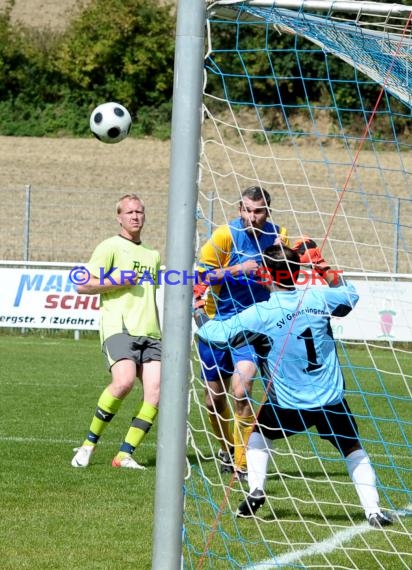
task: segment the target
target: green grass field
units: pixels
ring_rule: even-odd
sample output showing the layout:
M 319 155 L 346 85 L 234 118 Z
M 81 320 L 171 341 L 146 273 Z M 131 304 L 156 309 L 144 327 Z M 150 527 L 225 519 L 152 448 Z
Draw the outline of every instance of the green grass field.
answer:
M 73 447 L 80 444 L 86 433 L 98 396 L 108 381 L 97 339 L 76 341 L 70 339 L 2 337 L 0 343 L 2 357 L 1 382 L 2 388 L 0 442 L 2 454 L 1 485 L 1 565 L 2 569 L 68 569 L 75 570 L 119 568 L 151 569 L 151 553 L 155 475 L 156 433 L 155 428 L 139 454 L 139 460 L 149 468 L 144 473 L 111 469 L 110 463 L 124 435 L 139 395 L 137 391 L 129 398 L 103 438 L 90 469 L 73 469 L 70 465 Z
M 81 570 L 151 569 L 156 447 L 156 427 L 148 436 L 136 456 L 148 469 L 144 472 L 115 470 L 110 466 L 140 395 L 138 390 L 131 394 L 103 437 L 89 469 L 73 469 L 70 465 L 72 450 L 85 436 L 98 396 L 110 378 L 104 368 L 97 337 L 75 341 L 67 337 L 0 336 L 0 347 L 2 355 L 0 441 L 2 459 L 0 545 L 2 569 L 60 569 Z M 290 556 L 290 543 L 297 550 L 329 540 L 331 535 L 363 524 L 363 517 L 341 461 L 327 443 L 301 435 L 294 438 L 290 448 L 283 442 L 277 446 L 276 464 L 279 470 L 270 477 L 267 490 L 271 497 L 262 510 L 259 522 L 238 520 L 232 515 L 241 496 L 239 486 L 230 490 L 229 480 L 222 481 L 211 456 L 211 446 L 201 431 L 194 435 L 195 445 L 190 447 L 189 456 L 194 466 L 187 485 L 185 558 L 187 568 L 239 568 L 278 556 L 284 556 L 282 568 L 387 568 L 393 570 L 410 568 L 412 517 L 405 516 L 388 531 L 359 532 L 349 541 L 327 553 L 308 552 L 302 563 Z M 358 366 L 356 383 L 347 370 L 350 403 L 358 415 L 371 411 L 376 415 L 376 422 L 359 420 L 361 432 L 370 454 L 376 460 L 383 505 L 403 509 L 410 503 L 412 459 L 409 446 L 412 436 L 410 405 L 404 385 L 398 382 L 395 364 L 389 362 L 387 354 L 377 349 L 375 357 L 385 372 L 377 374 L 362 351 L 352 351 L 350 361 Z M 409 353 L 400 353 L 397 365 L 410 376 L 412 365 Z M 193 404 L 189 420 L 193 427 L 201 428 L 203 417 Z M 336 483 L 334 488 L 325 483 L 325 470 Z M 347 511 L 335 508 L 338 501 L 347 503 Z M 202 554 L 209 539 L 207 554 L 202 562 Z M 200 454 L 209 459 L 195 463 Z M 229 494 L 228 502 L 224 502 L 224 488 Z M 325 461 L 316 458 L 315 447 Z M 399 422 L 387 420 L 397 415 Z M 200 385 L 197 391 L 202 402 Z
M 412 460 L 410 444 L 412 436 L 410 386 L 412 364 L 409 352 L 376 346 L 370 355 L 361 347 L 353 347 L 340 355 L 347 383 L 348 400 L 357 419 L 361 437 L 376 469 L 382 506 L 400 513 L 398 522 L 384 532 L 372 531 L 366 522 L 356 494 L 340 456 L 329 443 L 320 440 L 315 431 L 309 435 L 300 435 L 276 444 L 276 452 L 266 490 L 269 499 L 259 513 L 259 521 L 236 519 L 233 514 L 242 495 L 238 485 L 227 486 L 228 501 L 222 501 L 222 487 L 216 484 L 217 470 L 213 463 L 202 465 L 190 480 L 186 513 L 186 530 L 189 537 L 189 551 L 202 551 L 202 540 L 209 536 L 214 536 L 204 557 L 210 568 L 331 568 L 378 568 L 402 569 L 411 567 L 412 512 L 411 507 Z M 202 450 L 202 439 L 200 434 L 197 438 L 202 455 L 207 455 L 207 443 Z M 203 539 L 196 541 L 200 528 L 203 533 Z

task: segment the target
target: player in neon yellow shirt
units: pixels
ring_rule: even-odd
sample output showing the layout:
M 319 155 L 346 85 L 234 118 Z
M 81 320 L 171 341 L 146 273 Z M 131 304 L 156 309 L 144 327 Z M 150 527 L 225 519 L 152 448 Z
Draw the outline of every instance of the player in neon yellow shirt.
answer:
M 135 194 L 122 196 L 117 205 L 117 219 L 121 228 L 120 233 L 100 243 L 93 253 L 87 268 L 90 274 L 89 282 L 77 287 L 80 294 L 100 294 L 101 309 L 100 334 L 103 354 L 111 374 L 111 382 L 100 396 L 88 433 L 81 447 L 77 448 L 71 463 L 73 467 L 87 467 L 98 442 L 106 427 L 118 411 L 123 401 L 132 389 L 138 376 L 143 386 L 143 404 L 138 406 L 128 431 L 118 453 L 111 463 L 113 467 L 145 469 L 131 456 L 151 427 L 158 411 L 160 388 L 161 333 L 156 302 L 157 277 L 160 269 L 160 254 L 141 242 L 140 236 L 145 220 L 145 209 L 143 201 Z

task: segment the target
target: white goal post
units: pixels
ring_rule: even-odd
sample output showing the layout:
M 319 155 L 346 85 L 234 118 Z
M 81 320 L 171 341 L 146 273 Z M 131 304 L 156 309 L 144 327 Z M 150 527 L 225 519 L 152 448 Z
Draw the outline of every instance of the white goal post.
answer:
M 410 191 L 412 168 L 412 6 L 360 1 L 280 0 L 219 1 L 181 0 L 178 4 L 167 265 L 179 271 L 193 272 L 193 243 L 202 245 L 216 228 L 236 218 L 242 191 L 251 185 L 265 188 L 271 194 L 270 220 L 286 227 L 291 241 L 305 233 L 314 238 L 330 264 L 357 278 L 375 298 L 367 312 L 352 312 L 360 320 L 357 332 L 379 326 L 383 335 L 372 341 L 367 334 L 335 339 L 346 382 L 347 397 L 359 426 L 361 442 L 371 457 L 382 505 L 396 520 L 388 530 L 377 533 L 368 526 L 343 461 L 338 452 L 311 432 L 278 442 L 270 457 L 266 504 L 250 521 L 236 518 L 236 508 L 249 489 L 222 472 L 217 456 L 219 441 L 208 419 L 196 341 L 191 343 L 191 286 L 166 286 L 164 322 L 164 350 L 159 428 L 153 558 L 153 570 L 257 568 L 406 569 L 412 566 L 410 547 L 412 524 L 411 396 L 412 390 L 411 324 L 412 205 Z M 265 395 L 259 374 L 254 385 L 252 403 L 256 414 Z M 229 408 L 234 415 L 234 398 L 229 391 Z M 197 216 L 196 240 L 192 217 Z

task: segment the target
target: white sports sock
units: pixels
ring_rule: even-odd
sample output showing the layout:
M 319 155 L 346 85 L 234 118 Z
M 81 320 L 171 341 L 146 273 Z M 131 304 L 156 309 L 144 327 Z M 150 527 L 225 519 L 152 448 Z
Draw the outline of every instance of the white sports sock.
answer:
M 272 447 L 272 441 L 266 438 L 258 432 L 252 432 L 248 442 L 246 453 L 248 473 L 248 480 L 249 488 L 251 492 L 258 488 L 264 490 L 267 472 L 267 467 L 269 456 L 269 452 Z
M 362 506 L 364 508 L 367 519 L 371 513 L 380 513 L 379 502 L 379 498 L 376 486 L 376 475 L 369 458 L 368 454 L 362 449 L 353 452 L 345 458 L 349 475 L 354 484 Z

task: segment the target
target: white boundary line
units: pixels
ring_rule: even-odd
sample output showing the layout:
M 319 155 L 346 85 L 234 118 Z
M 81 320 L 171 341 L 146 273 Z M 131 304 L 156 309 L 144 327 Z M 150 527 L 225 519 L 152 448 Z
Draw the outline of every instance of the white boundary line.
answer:
M 299 561 L 303 558 L 308 556 L 326 554 L 333 552 L 339 546 L 355 537 L 374 530 L 367 521 L 358 525 L 354 526 L 339 532 L 327 539 L 312 545 L 307 548 L 283 554 L 276 558 L 268 559 L 257 564 L 245 567 L 245 570 L 271 570 L 275 569 L 279 570 L 283 566 Z M 405 510 L 393 512 L 398 516 L 406 516 L 410 510 L 412 514 L 412 503 L 407 506 Z

